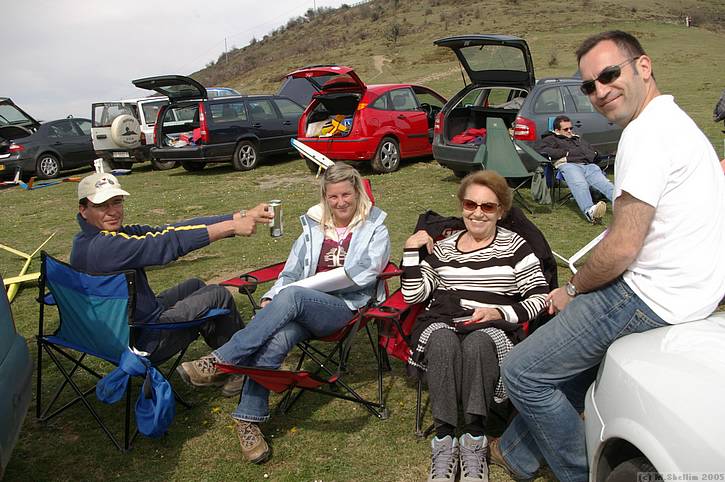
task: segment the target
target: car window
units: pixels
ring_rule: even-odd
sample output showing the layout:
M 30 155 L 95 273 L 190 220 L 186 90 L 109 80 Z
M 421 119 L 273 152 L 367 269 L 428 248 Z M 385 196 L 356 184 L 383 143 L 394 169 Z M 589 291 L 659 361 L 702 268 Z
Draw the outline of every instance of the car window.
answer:
M 394 90 L 389 93 L 393 110 L 398 111 L 408 111 L 418 109 L 418 104 L 415 96 L 411 90 L 407 88 L 404 89 L 398 89 Z
M 158 115 L 160 108 L 168 102 L 161 100 L 163 101 L 151 102 L 145 102 L 141 104 L 141 107 L 143 112 L 144 120 L 146 125 L 151 126 L 155 125 Z
M 210 104 L 211 117 L 215 123 L 247 121 L 247 114 L 242 101 L 241 101 Z
M 420 91 L 415 93 L 420 104 L 424 103 L 438 108 L 442 108 L 443 104 L 439 98 L 431 93 L 427 91 Z
M 47 126 L 48 137 L 53 138 L 63 138 L 74 137 L 79 135 L 74 128 L 70 120 L 62 120 L 49 123 Z
M 277 107 L 284 118 L 295 118 L 300 116 L 304 110 L 301 106 L 294 102 L 288 99 L 275 99 L 274 101 Z
M 456 107 L 469 107 L 479 105 L 481 101 L 479 99 L 485 94 L 488 89 L 484 89 L 478 88 L 470 91 L 460 100 Z
M 136 117 L 135 112 L 135 107 L 129 104 L 115 103 L 106 103 L 104 104 L 95 104 L 93 107 L 93 115 L 92 117 L 93 127 L 110 127 L 115 118 L 121 115 L 127 114 Z
M 389 97 L 387 92 L 379 97 L 371 103 L 370 107 L 380 110 L 393 110 L 390 106 Z
M 595 111 L 588 97 L 584 95 L 581 91 L 578 86 L 567 86 L 567 90 L 572 97 L 574 101 L 575 107 L 577 112 L 581 112 L 590 113 Z
M 562 95 L 558 87 L 554 87 L 542 91 L 537 98 L 534 107 L 534 112 L 539 114 L 544 113 L 558 113 L 564 111 Z
M 82 131 L 84 135 L 86 135 L 90 136 L 91 134 L 91 123 L 89 120 L 83 119 L 76 119 L 74 121 L 77 127 Z
M 169 126 L 193 123 L 194 120 L 198 121 L 197 113 L 198 111 L 198 103 L 185 106 L 178 106 L 169 108 L 165 111 L 162 124 L 164 127 Z
M 515 47 L 499 45 L 475 45 L 461 48 L 460 51 L 471 69 L 474 71 L 495 70 L 507 70 L 527 72 L 527 70 L 524 53 L 521 49 Z
M 0 107 L 0 126 L 9 125 L 14 125 L 23 124 L 31 121 L 16 108 L 12 105 L 8 104 L 2 104 Z
M 248 100 L 247 102 L 251 118 L 255 120 L 262 120 L 277 119 L 278 117 L 270 100 L 261 99 L 259 100 Z

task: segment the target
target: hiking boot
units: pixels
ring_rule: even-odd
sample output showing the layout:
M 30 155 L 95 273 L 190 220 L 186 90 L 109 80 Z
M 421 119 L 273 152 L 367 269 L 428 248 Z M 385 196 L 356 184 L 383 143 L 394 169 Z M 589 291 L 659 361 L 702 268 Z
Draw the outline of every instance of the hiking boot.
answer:
M 441 439 L 434 437 L 431 442 L 432 452 L 430 472 L 427 481 L 430 482 L 451 482 L 455 481 L 459 466 L 458 461 L 458 440 L 448 435 Z
M 197 387 L 212 386 L 220 386 L 225 384 L 228 374 L 217 370 L 214 364 L 219 361 L 212 355 L 208 355 L 196 360 L 182 363 L 177 367 L 176 371 L 187 384 Z
M 606 212 L 606 204 L 603 200 L 598 202 L 585 211 L 585 216 L 590 223 L 595 224 L 601 224 L 604 216 Z
M 246 378 L 244 375 L 239 375 L 231 374 L 227 379 L 223 386 L 221 391 L 223 396 L 228 397 L 238 396 L 241 392 Z
M 490 464 L 498 466 L 505 470 L 510 478 L 519 482 L 525 482 L 535 480 L 532 478 L 528 478 L 522 477 L 515 473 L 510 467 L 504 458 L 499 447 L 499 438 L 493 438 L 489 441 L 488 448 L 488 459 Z
M 460 482 L 478 482 L 483 481 L 488 482 L 488 466 L 486 461 L 486 457 L 488 449 L 488 442 L 485 436 L 474 437 L 466 433 L 459 438 L 460 476 Z
M 251 463 L 260 464 L 266 461 L 271 456 L 271 449 L 267 443 L 259 427 L 256 423 L 234 419 L 235 423 L 235 429 L 240 443 L 243 456 Z

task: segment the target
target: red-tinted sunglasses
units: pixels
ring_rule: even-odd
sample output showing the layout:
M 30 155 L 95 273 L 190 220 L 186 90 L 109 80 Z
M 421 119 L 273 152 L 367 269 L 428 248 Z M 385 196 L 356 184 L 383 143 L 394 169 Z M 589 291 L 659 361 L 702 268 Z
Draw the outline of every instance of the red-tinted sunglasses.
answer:
M 464 210 L 469 211 L 474 211 L 479 208 L 485 213 L 494 213 L 498 208 L 501 204 L 491 202 L 477 203 L 475 201 L 468 199 L 464 199 L 462 202 L 462 206 Z

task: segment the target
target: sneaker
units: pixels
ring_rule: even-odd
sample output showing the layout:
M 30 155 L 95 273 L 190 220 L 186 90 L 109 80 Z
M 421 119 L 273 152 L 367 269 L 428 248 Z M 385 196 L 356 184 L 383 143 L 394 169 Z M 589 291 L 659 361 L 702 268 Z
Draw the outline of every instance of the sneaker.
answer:
M 231 397 L 236 396 L 240 394 L 246 379 L 245 375 L 237 375 L 231 374 L 227 379 L 223 386 L 221 391 L 223 396 L 227 397 Z
M 458 461 L 458 439 L 447 436 L 441 439 L 434 437 L 431 442 L 432 452 L 430 472 L 427 481 L 430 482 L 451 482 L 455 481 L 459 466 Z
M 196 360 L 182 363 L 177 367 L 176 371 L 187 384 L 197 387 L 212 386 L 220 386 L 225 384 L 228 374 L 217 370 L 214 364 L 218 361 L 216 357 L 212 355 L 208 355 Z
M 492 438 L 488 445 L 488 451 L 489 463 L 500 467 L 505 470 L 510 478 L 516 481 L 525 482 L 535 480 L 532 478 L 525 478 L 516 474 L 510 467 L 500 451 L 498 438 Z
M 466 433 L 461 436 L 459 440 L 460 470 L 460 482 L 488 481 L 488 467 L 486 459 L 488 448 L 488 442 L 485 436 L 474 437 Z
M 604 216 L 606 212 L 606 204 L 603 200 L 598 202 L 585 211 L 585 216 L 590 223 L 595 224 L 601 224 Z
M 240 443 L 243 456 L 251 463 L 260 464 L 266 461 L 271 456 L 271 449 L 267 443 L 259 427 L 256 423 L 234 419 L 235 423 L 235 429 Z

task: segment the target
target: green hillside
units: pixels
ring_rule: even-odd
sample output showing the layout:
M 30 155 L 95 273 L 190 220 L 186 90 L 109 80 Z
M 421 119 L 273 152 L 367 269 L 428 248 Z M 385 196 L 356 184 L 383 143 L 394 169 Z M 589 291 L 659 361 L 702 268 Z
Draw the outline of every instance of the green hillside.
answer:
M 228 85 L 248 94 L 277 91 L 284 74 L 304 65 L 327 63 L 351 65 L 367 83 L 407 82 L 422 83 L 449 97 L 460 89 L 462 85 L 461 74 L 454 56 L 448 49 L 434 47 L 433 40 L 450 35 L 470 33 L 489 33 L 512 34 L 526 38 L 532 50 L 537 77 L 570 75 L 577 69 L 573 51 L 582 39 L 591 34 L 608 29 L 624 29 L 637 35 L 653 59 L 659 87 L 664 92 L 674 94 L 678 102 L 692 115 L 720 152 L 722 148 L 721 127 L 712 122 L 712 111 L 725 82 L 725 3 L 718 0 L 651 0 L 632 2 L 618 1 L 575 0 L 567 3 L 524 0 L 483 1 L 461 0 L 425 0 L 406 2 L 395 0 L 375 0 L 353 7 L 342 7 L 291 19 L 285 25 L 247 46 L 233 51 L 192 76 L 208 85 Z M 685 15 L 693 17 L 693 28 L 685 28 Z

